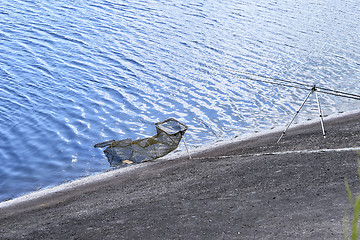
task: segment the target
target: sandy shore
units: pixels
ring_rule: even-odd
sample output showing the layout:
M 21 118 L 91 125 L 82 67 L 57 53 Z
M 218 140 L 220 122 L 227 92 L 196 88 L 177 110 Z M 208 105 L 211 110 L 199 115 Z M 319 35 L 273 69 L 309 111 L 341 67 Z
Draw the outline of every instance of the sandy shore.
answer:
M 195 239 L 343 239 L 343 223 L 344 209 L 349 206 L 343 179 L 348 179 L 351 188 L 355 191 L 359 190 L 357 175 L 357 162 L 358 156 L 355 150 L 360 149 L 360 113 L 354 113 L 325 120 L 327 139 L 323 138 L 319 122 L 290 128 L 280 143 L 276 144 L 281 132 L 273 132 L 214 146 L 192 154 L 191 160 L 184 156 L 150 162 L 80 180 L 28 195 L 11 201 L 0 203 L 0 239 Z

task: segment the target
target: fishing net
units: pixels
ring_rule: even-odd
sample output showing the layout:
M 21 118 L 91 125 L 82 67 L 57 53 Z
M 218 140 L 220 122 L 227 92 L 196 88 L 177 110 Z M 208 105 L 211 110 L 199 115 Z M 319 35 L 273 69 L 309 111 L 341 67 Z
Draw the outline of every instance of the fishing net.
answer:
M 164 156 L 177 148 L 188 127 L 180 122 L 173 118 L 168 119 L 157 123 L 155 123 L 157 134 L 151 137 L 136 140 L 126 139 L 117 141 L 113 140 L 107 141 L 101 143 L 95 144 L 94 148 L 100 148 L 107 147 L 104 152 L 108 159 L 110 166 L 116 166 L 135 163 L 152 160 Z

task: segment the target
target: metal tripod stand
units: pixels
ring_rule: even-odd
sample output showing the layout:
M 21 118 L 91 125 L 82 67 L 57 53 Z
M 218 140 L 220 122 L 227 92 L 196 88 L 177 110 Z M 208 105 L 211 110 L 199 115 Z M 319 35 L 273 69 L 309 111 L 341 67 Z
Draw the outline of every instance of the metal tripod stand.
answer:
M 293 122 L 296 117 L 297 116 L 312 93 L 315 92 L 318 108 L 318 110 L 320 118 L 323 135 L 324 138 L 326 138 L 325 128 L 324 127 L 322 111 L 320 105 L 318 94 L 317 91 L 319 90 L 315 87 L 317 86 L 315 84 L 308 94 L 302 103 L 299 109 L 288 124 L 280 137 L 277 142 L 278 144 L 282 138 L 285 134 L 288 129 Z

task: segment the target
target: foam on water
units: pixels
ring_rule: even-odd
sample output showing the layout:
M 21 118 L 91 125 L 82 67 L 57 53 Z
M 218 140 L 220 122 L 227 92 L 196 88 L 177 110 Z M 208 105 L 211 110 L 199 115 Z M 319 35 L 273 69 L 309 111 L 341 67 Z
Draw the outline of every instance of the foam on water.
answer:
M 278 127 L 286 124 L 308 92 L 298 89 L 291 89 L 258 82 L 251 82 L 228 75 L 230 69 L 312 84 L 359 94 L 360 41 L 358 37 L 360 10 L 356 1 L 335 1 L 323 3 L 305 1 L 301 2 L 238 1 L 228 0 L 224 2 L 214 1 L 109 1 L 101 0 L 79 1 L 40 1 L 4 0 L 0 7 L 0 165 L 0 200 L 106 170 L 109 166 L 102 152 L 92 147 L 95 143 L 111 139 L 140 138 L 154 135 L 154 123 L 172 116 L 190 127 L 185 136 L 190 147 L 199 146 L 223 139 Z M 327 115 L 359 108 L 358 101 L 320 94 L 323 110 Z M 299 116 L 299 122 L 316 117 L 316 101 L 312 98 Z

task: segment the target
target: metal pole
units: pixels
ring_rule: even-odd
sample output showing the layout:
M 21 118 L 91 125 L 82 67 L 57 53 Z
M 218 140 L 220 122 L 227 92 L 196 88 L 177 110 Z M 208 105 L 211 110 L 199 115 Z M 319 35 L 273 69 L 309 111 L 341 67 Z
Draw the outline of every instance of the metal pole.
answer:
M 288 129 L 298 114 L 303 107 L 307 100 L 310 96 L 313 91 L 315 91 L 315 87 L 313 87 L 304 100 L 301 105 L 299 109 L 293 117 L 291 121 L 288 124 L 280 137 L 277 142 L 278 144 L 282 138 L 285 134 Z
M 192 158 L 188 149 L 187 146 L 185 139 L 185 134 L 183 137 L 184 144 L 190 160 L 191 158 L 192 160 Z
M 315 87 L 315 93 L 317 101 L 319 114 L 321 122 L 322 131 L 323 133 L 323 137 L 326 138 L 326 134 L 324 126 L 323 119 L 322 111 L 320 105 L 319 97 L 318 96 L 317 90 Z

